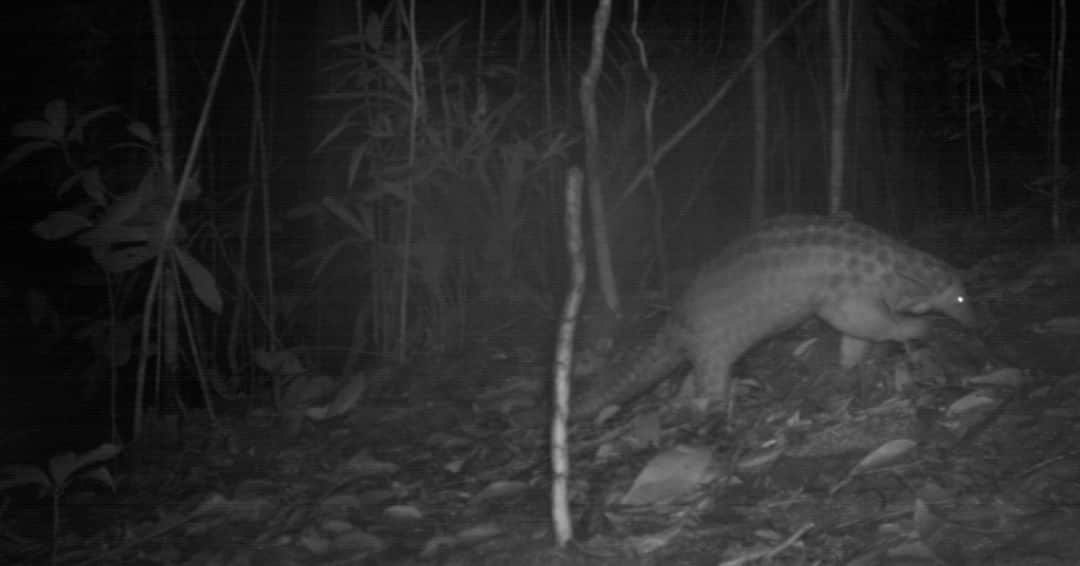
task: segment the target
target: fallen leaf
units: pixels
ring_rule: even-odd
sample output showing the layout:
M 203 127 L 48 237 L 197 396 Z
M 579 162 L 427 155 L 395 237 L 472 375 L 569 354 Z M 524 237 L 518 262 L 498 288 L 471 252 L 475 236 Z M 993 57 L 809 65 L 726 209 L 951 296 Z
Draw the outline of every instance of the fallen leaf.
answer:
M 524 491 L 528 488 L 528 484 L 520 481 L 504 481 L 500 480 L 491 483 L 473 497 L 470 503 L 474 504 L 484 502 L 492 499 L 515 495 Z
M 882 445 L 866 456 L 853 468 L 851 475 L 885 467 L 893 464 L 907 455 L 917 446 L 916 442 L 910 439 L 903 438 L 889 441 Z
M 358 372 L 350 377 L 327 407 L 327 411 L 326 418 L 333 418 L 349 411 L 358 403 L 367 389 L 368 383 L 367 376 L 362 372 Z
M 423 514 L 417 507 L 410 505 L 394 505 L 385 509 L 383 514 L 389 519 L 403 521 L 411 521 L 420 520 L 423 518 Z
M 387 544 L 380 538 L 360 529 L 355 530 L 345 533 L 334 538 L 332 542 L 332 549 L 336 552 L 347 552 L 355 555 L 356 553 L 368 554 L 372 554 L 380 552 L 386 548 Z M 356 555 L 351 558 L 358 558 Z
M 355 509 L 360 509 L 365 506 L 365 502 L 355 494 L 335 494 L 328 497 L 319 504 L 320 508 L 324 510 L 335 514 Z
M 668 545 L 679 534 L 682 529 L 681 524 L 664 530 L 659 532 L 645 535 L 629 537 L 626 542 L 638 555 L 647 555 L 655 551 Z
M 814 337 L 801 342 L 793 351 L 793 356 L 797 358 L 804 358 L 807 354 L 809 350 L 819 339 L 818 337 Z
M 488 539 L 502 534 L 503 530 L 497 524 L 491 523 L 482 524 L 467 528 L 457 533 L 456 538 L 467 543 L 473 543 Z
M 431 538 L 427 541 L 420 553 L 420 557 L 426 559 L 430 559 L 444 551 L 456 547 L 458 540 L 454 537 L 442 535 Z
M 982 391 L 975 391 L 953 402 L 946 411 L 946 418 L 954 418 L 970 414 L 974 412 L 982 411 L 990 409 L 999 405 L 1001 401 Z
M 643 505 L 670 502 L 695 491 L 702 485 L 710 481 L 715 477 L 714 458 L 711 450 L 704 447 L 678 446 L 656 455 L 645 467 L 635 480 L 631 488 L 621 499 L 623 505 Z
M 329 552 L 331 545 L 331 541 L 327 538 L 318 533 L 310 531 L 306 531 L 302 533 L 297 542 L 299 546 L 317 556 L 321 556 Z
M 1023 372 L 1017 368 L 1002 368 L 986 374 L 969 378 L 963 381 L 969 385 L 992 386 L 1019 388 L 1027 381 Z
M 784 452 L 784 447 L 778 444 L 776 444 L 768 448 L 752 452 L 738 461 L 735 468 L 741 473 L 758 474 L 775 463 Z
M 399 466 L 392 463 L 374 459 L 369 454 L 363 453 L 351 458 L 345 465 L 345 469 L 354 474 L 361 477 L 393 474 L 399 472 Z
M 895 561 L 889 563 L 899 563 L 910 564 L 912 560 L 916 560 L 923 561 L 927 564 L 940 564 L 942 563 L 936 556 L 930 547 L 920 541 L 912 541 L 908 542 L 904 542 L 892 548 L 886 553 L 888 557 Z
M 922 541 L 929 541 L 933 539 L 934 534 L 940 530 L 944 523 L 942 519 L 935 514 L 927 503 L 920 499 L 916 499 L 913 517 L 914 527 Z
M 356 528 L 354 524 L 346 520 L 338 519 L 328 519 L 318 524 L 321 531 L 333 534 L 339 534 L 350 531 Z

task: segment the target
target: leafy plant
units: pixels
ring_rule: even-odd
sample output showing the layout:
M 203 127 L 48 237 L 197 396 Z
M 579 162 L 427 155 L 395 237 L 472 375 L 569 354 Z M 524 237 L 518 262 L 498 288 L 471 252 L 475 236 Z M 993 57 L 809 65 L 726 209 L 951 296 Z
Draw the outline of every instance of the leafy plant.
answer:
M 59 539 L 60 521 L 60 502 L 67 490 L 77 481 L 83 479 L 96 481 L 116 491 L 112 476 L 103 464 L 118 455 L 122 449 L 119 445 L 104 444 L 94 449 L 80 454 L 65 452 L 53 456 L 49 461 L 47 471 L 33 465 L 13 465 L 0 469 L 0 491 L 24 487 L 38 487 L 39 497 L 49 496 L 51 501 L 52 519 L 52 563 L 56 563 L 57 543 Z
M 189 235 L 182 221 L 168 225 L 175 200 L 181 195 L 184 202 L 198 198 L 203 192 L 195 175 L 182 193 L 165 175 L 159 140 L 144 122 L 126 120 L 118 142 L 102 143 L 110 129 L 100 120 L 120 113 L 112 105 L 82 114 L 73 113 L 64 100 L 49 101 L 41 118 L 21 122 L 12 127 L 14 136 L 28 139 L 8 154 L 0 164 L 0 173 L 34 157 L 44 160 L 58 156 L 67 170 L 56 191 L 61 206 L 31 227 L 35 235 L 47 241 L 67 240 L 85 249 L 105 276 L 106 307 L 90 321 L 81 321 L 75 330 L 75 338 L 106 337 L 92 349 L 112 369 L 130 360 L 134 339 L 146 330 L 145 306 L 147 271 L 139 269 L 152 260 L 163 258 L 163 277 L 170 296 L 162 300 L 168 312 L 161 312 L 166 321 L 178 321 L 176 293 L 184 280 L 201 303 L 216 314 L 222 312 L 223 300 L 212 273 L 184 247 Z M 159 347 L 175 350 L 179 337 L 173 323 L 165 326 Z M 133 162 L 137 165 L 135 180 L 124 174 Z
M 201 300 L 213 310 L 220 310 L 220 298 L 202 266 L 182 250 L 172 245 L 187 237 L 182 225 L 178 225 L 168 241 L 161 228 L 175 195 L 175 186 L 163 181 L 155 136 L 145 123 L 133 121 L 125 126 L 130 139 L 97 150 L 87 146 L 87 127 L 94 121 L 118 112 L 115 107 L 105 107 L 80 116 L 71 116 L 64 100 L 54 100 L 45 107 L 44 118 L 20 122 L 13 127 L 13 136 L 30 138 L 6 156 L 0 167 L 1 172 L 44 150 L 58 152 L 72 171 L 57 189 L 58 196 L 63 196 L 73 188 L 81 188 L 83 195 L 73 206 L 53 212 L 32 227 L 36 235 L 47 240 L 58 240 L 74 236 L 76 245 L 87 248 L 94 260 L 108 273 L 119 273 L 132 270 L 167 249 L 176 254 L 177 260 Z M 147 166 L 141 179 L 133 189 L 109 187 L 104 179 L 102 156 L 122 149 L 134 149 L 144 154 Z M 202 193 L 196 180 L 183 194 L 185 200 L 193 200 Z
M 489 95 L 483 81 L 493 78 L 517 80 L 516 71 L 496 62 L 462 68 L 469 52 L 483 48 L 466 42 L 460 24 L 433 39 L 418 42 L 415 53 L 407 39 L 395 39 L 384 30 L 402 21 L 390 5 L 385 13 L 368 15 L 362 32 L 333 41 L 340 58 L 325 70 L 335 76 L 334 87 L 320 99 L 346 108 L 318 145 L 318 150 L 341 153 L 347 169 L 344 195 L 298 206 L 292 217 L 336 218 L 353 231 L 308 259 L 319 273 L 349 247 L 361 249 L 372 270 L 370 308 L 360 307 L 353 329 L 371 329 L 369 336 L 357 331 L 350 352 L 370 344 L 383 353 L 459 343 L 463 338 L 468 297 L 522 298 L 525 279 L 551 280 L 545 268 L 549 253 L 540 234 L 557 233 L 557 219 L 546 213 L 558 199 L 544 190 L 548 176 L 557 172 L 573 139 L 550 130 L 538 131 L 526 126 L 523 99 L 515 94 L 497 100 Z

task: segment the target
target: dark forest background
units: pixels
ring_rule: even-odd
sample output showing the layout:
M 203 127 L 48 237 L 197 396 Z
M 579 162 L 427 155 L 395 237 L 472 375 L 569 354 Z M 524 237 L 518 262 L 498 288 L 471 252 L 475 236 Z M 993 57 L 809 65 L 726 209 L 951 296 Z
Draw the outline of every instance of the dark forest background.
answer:
M 233 3 L 165 2 L 167 95 L 176 147 L 166 148 L 160 117 L 156 29 L 147 3 L 37 1 L 3 19 L 7 59 L 0 120 L 5 129 L 3 255 L 4 388 L 11 422 L 76 414 L 89 436 L 132 435 L 142 409 L 272 394 L 288 363 L 338 376 L 393 360 L 458 355 L 495 339 L 545 344 L 552 340 L 566 276 L 563 234 L 564 177 L 568 166 L 585 163 L 578 89 L 593 37 L 593 2 L 416 2 L 414 21 L 403 3 L 247 2 L 231 42 L 226 45 Z M 826 2 L 814 2 L 780 33 L 761 59 L 768 74 L 763 96 L 754 92 L 748 73 L 735 74 L 751 50 L 750 1 L 668 0 L 641 4 L 634 36 L 631 3 L 615 2 L 598 90 L 601 184 L 616 281 L 625 295 L 678 286 L 673 281 L 752 223 L 754 195 L 760 195 L 764 214 L 828 211 L 829 51 Z M 1055 209 L 1068 221 L 1069 172 L 1074 162 L 1073 68 L 1065 65 L 1061 159 L 1051 152 L 1053 30 L 1062 23 L 1051 2 L 976 2 L 925 1 L 857 1 L 850 17 L 850 85 L 843 209 L 871 225 L 916 240 L 963 266 L 1001 245 L 1026 245 L 1072 234 L 1068 222 L 1054 235 L 1050 219 Z M 727 95 L 651 170 L 646 158 L 725 87 Z M 765 175 L 755 182 L 755 99 L 766 109 Z M 777 29 L 801 2 L 767 2 L 765 32 Z M 194 175 L 181 193 L 177 183 L 189 162 Z M 210 90 L 218 56 L 225 57 L 217 89 Z M 172 230 L 165 230 L 176 199 L 182 199 Z

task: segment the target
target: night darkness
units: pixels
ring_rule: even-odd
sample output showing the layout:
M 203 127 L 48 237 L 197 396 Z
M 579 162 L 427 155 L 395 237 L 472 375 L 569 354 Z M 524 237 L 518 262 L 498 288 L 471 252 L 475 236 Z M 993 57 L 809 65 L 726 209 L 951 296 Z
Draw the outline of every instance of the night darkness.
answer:
M 829 8 L 851 0 L 671 0 L 614 1 L 594 90 L 581 96 L 594 38 L 595 2 L 539 1 L 406 2 L 246 2 L 227 45 L 234 2 L 165 2 L 160 23 L 147 3 L 43 0 L 4 15 L 4 95 L 0 100 L 3 271 L 0 275 L 0 564 L 1080 564 L 1080 401 L 1078 217 L 1077 8 L 1064 1 L 857 0 L 832 28 Z M 574 328 L 569 500 L 575 545 L 559 551 L 553 535 L 548 426 L 560 328 Z M 584 289 L 573 287 L 566 237 L 567 172 L 585 170 Z M 839 106 L 832 85 L 839 68 L 847 102 Z M 755 61 L 747 59 L 774 29 L 777 35 Z M 568 298 L 582 301 L 567 321 Z

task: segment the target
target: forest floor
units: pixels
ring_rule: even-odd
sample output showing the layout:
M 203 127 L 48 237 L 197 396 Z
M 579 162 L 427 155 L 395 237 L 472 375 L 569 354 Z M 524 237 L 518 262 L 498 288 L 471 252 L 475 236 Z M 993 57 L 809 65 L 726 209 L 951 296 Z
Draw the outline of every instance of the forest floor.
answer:
M 670 410 L 659 389 L 602 423 L 585 423 L 572 428 L 571 506 L 576 536 L 573 545 L 555 550 L 552 533 L 547 429 L 514 424 L 516 412 L 543 405 L 551 353 L 540 337 L 505 331 L 466 354 L 370 372 L 347 384 L 325 378 L 295 378 L 287 391 L 296 408 L 284 416 L 266 408 L 223 411 L 213 422 L 206 413 L 189 413 L 182 427 L 154 427 L 107 466 L 115 492 L 92 481 L 76 482 L 61 494 L 58 526 L 48 497 L 15 496 L 0 509 L 0 560 L 9 564 L 49 564 L 53 550 L 58 564 L 175 565 L 471 564 L 860 565 L 885 564 L 1080 565 L 1080 347 L 1080 246 L 994 255 L 970 269 L 970 291 L 983 319 L 979 330 L 967 330 L 943 322 L 919 348 L 880 348 L 853 372 L 838 369 L 836 333 L 813 321 L 757 347 L 740 363 L 738 406 L 730 423 L 691 424 Z

